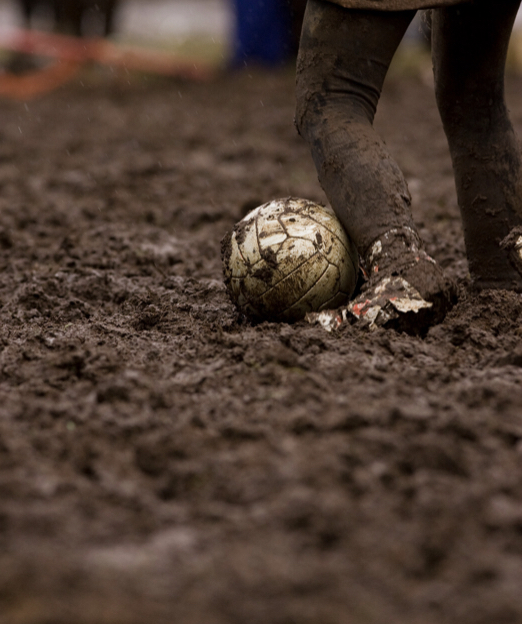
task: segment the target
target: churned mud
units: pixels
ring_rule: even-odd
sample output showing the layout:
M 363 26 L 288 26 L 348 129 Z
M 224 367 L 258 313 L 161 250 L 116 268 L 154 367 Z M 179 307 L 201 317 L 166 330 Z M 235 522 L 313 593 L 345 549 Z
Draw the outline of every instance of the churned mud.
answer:
M 458 283 L 459 301 L 444 322 L 419 338 L 381 329 L 369 334 L 349 325 L 332 334 L 310 324 L 242 323 L 227 298 L 221 271 L 220 240 L 248 210 L 275 197 L 298 196 L 324 202 L 306 146 L 293 129 L 293 75 L 285 72 L 272 75 L 245 73 L 222 77 L 210 84 L 177 83 L 72 85 L 29 104 L 0 102 L 0 619 L 7 624 L 487 624 L 519 623 L 522 616 L 522 296 L 500 291 L 471 295 L 449 157 L 429 84 L 415 77 L 387 84 L 376 122 L 408 178 L 415 214 L 428 251 Z M 522 79 L 508 79 L 509 103 L 517 130 L 522 135 Z

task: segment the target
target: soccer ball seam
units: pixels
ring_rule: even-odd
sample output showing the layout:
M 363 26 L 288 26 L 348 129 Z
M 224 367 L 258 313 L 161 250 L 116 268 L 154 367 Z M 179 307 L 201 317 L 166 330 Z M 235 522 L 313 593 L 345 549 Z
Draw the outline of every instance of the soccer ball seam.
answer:
M 344 241 L 337 234 L 331 230 L 323 223 L 314 218 L 311 215 L 307 214 L 308 219 L 309 218 L 321 227 L 325 229 L 336 238 L 343 247 L 348 251 Z
M 285 308 L 278 312 L 277 316 L 281 316 L 282 315 L 289 310 L 294 306 L 298 305 L 308 295 L 310 291 L 307 291 L 300 297 Z M 329 268 L 327 266 L 325 269 L 318 278 L 317 277 L 316 284 L 322 278 Z M 338 290 L 335 296 L 339 295 L 339 291 Z
M 258 295 L 253 299 L 247 299 L 247 301 L 251 302 L 259 300 L 266 295 L 272 290 L 278 286 L 283 281 L 289 277 L 297 271 L 305 264 L 311 260 L 320 253 L 317 250 L 313 255 L 308 257 L 290 272 L 285 275 L 275 283 L 271 285 L 264 291 Z M 327 269 L 320 275 L 322 276 Z
M 318 254 L 314 254 L 308 258 L 297 267 L 269 288 L 255 299 L 258 300 L 267 295 L 274 289 L 278 286 L 286 279 L 290 277 L 297 271 L 305 264 L 314 258 Z M 282 313 L 293 306 L 307 294 L 306 293 L 300 297 L 285 308 L 279 313 Z M 328 267 L 326 267 L 319 277 L 317 281 L 321 278 L 328 269 Z

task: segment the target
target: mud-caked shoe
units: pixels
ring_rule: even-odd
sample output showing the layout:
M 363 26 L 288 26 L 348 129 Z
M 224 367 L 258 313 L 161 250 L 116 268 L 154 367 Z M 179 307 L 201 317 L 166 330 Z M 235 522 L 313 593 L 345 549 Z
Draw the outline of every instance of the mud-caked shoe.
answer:
M 328 330 L 334 329 L 344 322 L 357 323 L 372 330 L 378 327 L 386 327 L 413 334 L 424 334 L 430 326 L 440 323 L 456 301 L 455 287 L 437 264 L 422 248 L 420 239 L 414 230 L 406 228 L 388 230 L 372 244 L 363 261 L 367 279 L 357 297 L 341 310 L 322 312 L 310 317 L 310 321 L 319 323 Z
M 500 248 L 507 252 L 511 264 L 517 273 L 513 280 L 513 284 L 510 284 L 511 288 L 517 291 L 521 292 L 522 272 L 522 226 L 517 226 L 511 230 L 508 236 L 501 241 Z M 502 279 L 498 281 L 502 284 Z

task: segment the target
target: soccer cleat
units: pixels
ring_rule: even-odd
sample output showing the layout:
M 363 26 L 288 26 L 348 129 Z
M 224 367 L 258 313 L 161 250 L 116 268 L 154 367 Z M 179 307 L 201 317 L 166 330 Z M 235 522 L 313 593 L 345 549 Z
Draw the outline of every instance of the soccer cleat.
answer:
M 344 322 L 356 323 L 373 330 L 379 327 L 387 327 L 413 334 L 422 334 L 432 325 L 440 323 L 455 301 L 455 290 L 453 285 L 444 275 L 437 263 L 422 249 L 418 235 L 410 228 L 389 230 L 373 243 L 365 259 L 367 280 L 358 296 L 343 309 L 335 311 L 327 311 L 308 316 L 309 322 L 316 322 L 329 330 L 335 329 Z
M 512 265 L 521 276 L 522 274 L 522 227 L 519 226 L 512 229 L 510 233 L 500 244 L 501 249 L 507 250 L 509 254 L 509 259 Z

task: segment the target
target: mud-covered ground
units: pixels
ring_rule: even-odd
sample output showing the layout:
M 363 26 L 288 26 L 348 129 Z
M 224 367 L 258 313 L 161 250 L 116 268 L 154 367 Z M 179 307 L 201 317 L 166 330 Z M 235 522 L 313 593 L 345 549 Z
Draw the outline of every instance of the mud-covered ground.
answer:
M 333 334 L 307 324 L 241 324 L 225 293 L 221 275 L 220 239 L 247 210 L 274 197 L 293 195 L 324 201 L 307 149 L 293 129 L 293 77 L 290 71 L 271 75 L 248 73 L 226 76 L 208 84 L 109 81 L 87 87 L 78 82 L 29 104 L 0 101 L 0 620 L 6 624 L 504 624 L 522 622 L 522 297 L 502 291 L 471 296 L 449 158 L 429 82 L 416 76 L 388 83 L 376 122 L 408 177 L 418 220 L 429 251 L 459 283 L 460 301 L 448 318 L 422 339 L 382 330 L 370 334 L 349 326 Z M 522 135 L 522 78 L 510 77 L 507 86 L 513 121 Z

